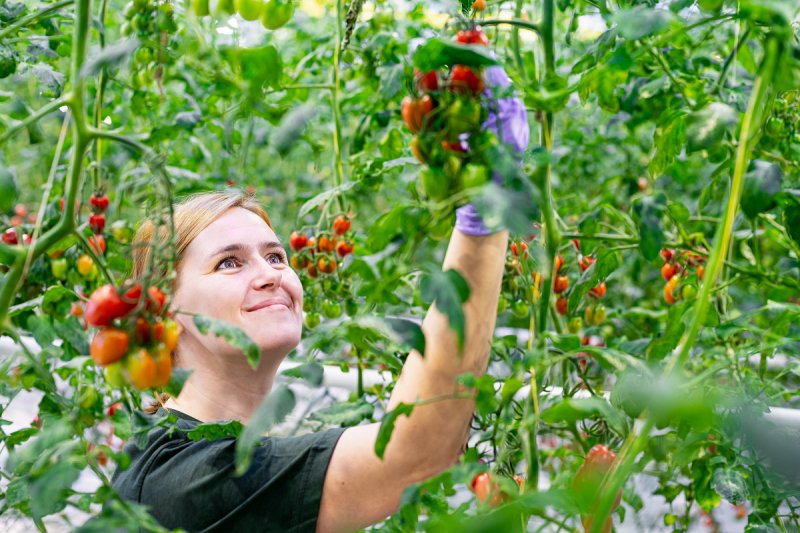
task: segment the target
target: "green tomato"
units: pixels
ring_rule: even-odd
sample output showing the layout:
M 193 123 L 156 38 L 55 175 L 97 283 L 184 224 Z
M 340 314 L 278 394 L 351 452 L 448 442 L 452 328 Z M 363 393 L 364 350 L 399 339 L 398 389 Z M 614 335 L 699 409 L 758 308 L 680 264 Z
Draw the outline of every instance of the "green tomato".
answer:
M 263 8 L 263 2 L 260 0 L 234 0 L 234 3 L 240 16 L 245 20 L 252 21 L 257 19 L 261 16 Z
M 191 0 L 191 7 L 195 14 L 200 17 L 210 15 L 209 0 Z
M 66 277 L 68 267 L 68 263 L 67 259 L 62 257 L 63 258 L 51 259 L 51 272 L 54 277 L 58 279 L 65 279 Z
M 444 170 L 445 174 L 447 177 L 449 182 L 454 183 L 458 180 L 460 174 L 461 168 L 461 160 L 458 156 L 454 155 L 450 155 L 445 159 Z
M 582 329 L 583 323 L 581 317 L 577 316 L 569 320 L 567 325 L 569 333 L 576 334 Z
M 341 304 L 337 301 L 329 299 L 323 300 L 322 308 L 322 312 L 325 317 L 329 319 L 334 319 L 339 317 L 342 313 L 342 308 Z
M 85 385 L 81 390 L 79 394 L 79 404 L 81 408 L 85 409 L 89 408 L 94 405 L 98 397 L 97 391 L 94 387 L 90 385 Z
M 601 324 L 605 321 L 606 315 L 606 309 L 604 305 L 600 304 L 592 305 L 587 307 L 584 315 L 585 322 L 590 326 L 596 326 Z
M 529 308 L 528 304 L 525 300 L 521 299 L 517 299 L 512 305 L 511 310 L 512 314 L 517 317 L 522 318 L 527 317 L 529 313 Z
M 697 290 L 695 286 L 691 284 L 685 284 L 681 289 L 681 299 L 686 300 L 690 300 L 694 299 L 697 293 Z
M 223 13 L 231 15 L 235 13 L 236 9 L 234 4 L 234 0 L 218 0 L 217 5 L 217 13 Z
M 487 167 L 479 164 L 469 163 L 463 169 L 460 176 L 463 188 L 468 189 L 482 186 L 488 182 L 489 178 L 489 173 Z
M 471 99 L 459 98 L 447 109 L 447 130 L 449 138 L 457 138 L 459 134 L 474 131 L 480 129 L 482 112 L 482 107 L 479 101 Z
M 430 199 L 436 201 L 442 200 L 448 196 L 449 190 L 449 184 L 446 175 L 439 169 L 429 167 L 423 169 L 420 173 L 420 180 L 423 194 Z
M 108 366 L 104 369 L 104 374 L 107 384 L 114 388 L 120 388 L 124 386 L 126 382 L 123 372 L 123 365 L 122 361 L 118 361 Z
M 767 120 L 766 127 L 766 132 L 769 137 L 775 138 L 779 138 L 784 134 L 785 130 L 785 125 L 784 121 L 780 118 L 776 117 L 771 117 Z
M 344 305 L 345 313 L 349 316 L 355 316 L 358 312 L 359 306 L 357 301 L 353 299 L 347 298 Z
M 315 312 L 308 312 L 305 317 L 305 323 L 308 328 L 312 329 L 319 325 L 321 319 L 319 314 Z
M 261 20 L 264 27 L 268 29 L 275 30 L 285 25 L 291 20 L 294 10 L 294 5 L 288 0 L 281 1 L 277 0 L 268 0 L 264 5 Z

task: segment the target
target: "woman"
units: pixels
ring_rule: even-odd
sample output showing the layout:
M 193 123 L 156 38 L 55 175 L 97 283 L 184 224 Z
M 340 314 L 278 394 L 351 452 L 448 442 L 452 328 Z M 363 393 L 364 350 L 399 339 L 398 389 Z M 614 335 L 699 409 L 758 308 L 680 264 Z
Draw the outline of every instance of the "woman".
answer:
M 379 522 L 398 509 L 402 490 L 455 464 L 466 441 L 475 401 L 461 397 L 417 405 L 410 416 L 399 418 L 382 460 L 373 453 L 379 427 L 377 423 L 292 438 L 264 437 L 245 476 L 234 477 L 234 438 L 190 441 L 182 431 L 152 430 L 143 449 L 130 442 L 126 448 L 132 459 L 129 469 L 115 473 L 113 484 L 125 498 L 147 505 L 161 525 L 191 530 L 268 531 L 350 531 Z M 183 328 L 174 364 L 193 370 L 180 395 L 165 402 L 162 415 L 169 410 L 179 418 L 179 428 L 187 430 L 202 422 L 235 419 L 246 423 L 271 389 L 280 362 L 299 343 L 302 327 L 302 286 L 265 211 L 251 200 L 230 192 L 197 195 L 176 207 L 177 275 L 172 305 Z M 457 377 L 465 373 L 482 374 L 486 367 L 495 320 L 508 236 L 506 231 L 488 232 L 471 205 L 459 210 L 442 268 L 458 270 L 470 286 L 470 297 L 464 305 L 466 338 L 462 352 L 445 316 L 432 306 L 424 319 L 425 355 L 411 351 L 387 406 L 451 396 L 459 392 Z M 260 365 L 253 371 L 241 351 L 214 335 L 201 335 L 187 313 L 202 314 L 234 324 L 250 336 L 261 349 Z M 527 125 L 521 102 L 513 97 L 500 100 L 499 117 L 490 120 L 502 124 L 503 139 L 519 149 L 527 145 Z M 508 85 L 508 79 L 499 67 L 497 73 L 488 72 L 495 85 Z M 145 244 L 152 238 L 152 226 L 144 225 L 136 240 Z M 135 259 L 137 275 L 147 262 L 145 245 Z

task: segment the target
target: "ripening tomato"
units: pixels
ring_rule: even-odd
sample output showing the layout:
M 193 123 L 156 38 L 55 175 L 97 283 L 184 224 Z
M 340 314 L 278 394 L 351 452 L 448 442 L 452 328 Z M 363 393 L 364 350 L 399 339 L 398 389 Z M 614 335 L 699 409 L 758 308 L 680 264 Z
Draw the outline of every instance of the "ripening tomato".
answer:
M 559 255 L 557 255 L 554 262 L 554 274 L 558 274 L 564 262 L 563 256 Z
M 427 125 L 427 116 L 433 110 L 434 104 L 433 99 L 427 94 L 418 99 L 414 99 L 407 95 L 403 100 L 401 106 L 401 115 L 411 132 L 416 133 Z
M 454 65 L 451 70 L 448 90 L 455 92 L 462 92 L 474 95 L 480 94 L 484 87 L 484 83 L 480 76 L 470 67 L 463 65 Z
M 428 164 L 428 158 L 424 155 L 420 145 L 420 141 L 418 137 L 414 136 L 411 141 L 410 146 L 413 155 L 420 163 L 424 164 Z
M 336 261 L 328 257 L 324 256 L 318 259 L 317 264 L 318 271 L 329 274 L 334 272 L 336 268 Z
M 666 302 L 671 305 L 676 303 L 677 299 L 675 295 L 675 291 L 677 287 L 680 282 L 680 275 L 676 274 L 666 283 L 663 292 L 663 296 Z
M 88 238 L 88 243 L 92 248 L 98 255 L 102 255 L 106 250 L 106 245 L 105 240 L 103 236 L 98 234 L 99 235 L 93 235 Z
M 661 268 L 661 274 L 664 280 L 668 281 L 676 274 L 678 270 L 678 266 L 674 264 L 667 263 L 665 262 Z
M 489 42 L 488 38 L 479 25 L 471 29 L 459 31 L 456 38 L 457 42 L 463 44 L 474 44 L 488 46 Z
M 702 265 L 701 265 L 697 267 L 696 272 L 698 279 L 701 280 L 703 279 L 704 271 L 705 273 L 705 267 Z
M 310 259 L 305 255 L 293 255 L 290 259 L 290 265 L 296 270 L 301 270 L 305 268 L 309 265 Z
M 170 351 L 174 351 L 177 347 L 181 331 L 180 325 L 174 320 L 166 320 L 164 323 L 164 334 L 163 341 L 165 345 Z
M 572 487 L 581 511 L 583 524 L 587 531 L 591 531 L 592 523 L 592 512 L 600 493 L 601 486 L 606 476 L 613 466 L 616 459 L 616 454 L 604 445 L 596 444 L 586 456 L 584 464 L 579 468 L 573 480 Z M 611 531 L 612 524 L 610 516 L 603 526 L 602 531 Z M 621 489 L 610 511 L 614 511 L 619 505 L 621 501 Z
M 312 278 L 317 278 L 318 276 L 318 272 L 316 267 L 314 263 L 310 264 L 309 264 L 306 270 L 308 275 Z
M 77 269 L 80 275 L 84 277 L 89 277 L 94 267 L 94 262 L 90 256 L 85 253 L 78 258 L 77 263 Z
M 63 258 L 51 259 L 51 272 L 54 277 L 58 279 L 65 279 L 68 268 L 68 263 L 66 259 L 62 257 Z
M 16 231 L 14 228 L 9 228 L 2 234 L 2 240 L 5 244 L 14 245 L 18 244 L 18 239 Z
M 156 373 L 157 369 L 155 361 L 146 349 L 142 348 L 130 354 L 129 354 L 125 361 L 125 370 L 131 384 L 138 389 L 143 390 L 151 387 L 156 377 Z
M 90 354 L 95 363 L 106 366 L 123 358 L 127 352 L 130 342 L 129 335 L 126 331 L 110 327 L 104 327 L 96 334 L 92 340 L 90 348 Z
M 335 246 L 334 240 L 326 235 L 321 235 L 318 239 L 317 249 L 321 252 L 326 253 L 332 252 L 334 250 Z
M 107 383 L 114 388 L 122 388 L 126 383 L 123 371 L 124 366 L 122 361 L 118 361 L 105 367 L 104 376 Z M 110 406 L 109 411 L 109 416 L 113 416 L 113 412 Z
M 151 327 L 149 323 L 143 318 L 139 317 L 134 328 L 133 335 L 135 343 L 140 345 L 149 343 L 151 339 Z
M 577 334 L 582 329 L 583 323 L 581 317 L 577 316 L 569 320 L 567 324 L 568 331 L 573 334 Z
M 584 318 L 586 322 L 589 326 L 596 326 L 601 324 L 605 321 L 606 315 L 606 308 L 601 304 L 597 304 L 588 306 L 585 311 Z
M 418 90 L 423 92 L 428 91 L 438 91 L 438 75 L 436 70 L 431 70 L 424 74 L 416 67 L 414 70 L 414 77 L 416 81 L 416 85 Z
M 340 236 L 347 232 L 350 229 L 351 225 L 349 218 L 344 215 L 338 215 L 334 221 L 332 227 L 334 234 Z
M 663 258 L 665 262 L 667 262 L 671 261 L 674 255 L 674 250 L 672 249 L 662 249 L 660 252 L 661 257 Z
M 477 12 L 480 12 L 486 9 L 487 5 L 486 0 L 474 0 L 472 3 L 473 10 Z
M 344 257 L 352 253 L 355 247 L 351 244 L 343 240 L 338 242 L 336 248 L 337 253 L 340 257 Z
M 567 290 L 569 286 L 569 277 L 565 275 L 563 276 L 556 276 L 553 282 L 553 289 L 554 293 L 559 294 Z
M 295 251 L 298 251 L 304 248 L 308 242 L 308 237 L 305 235 L 296 231 L 293 231 L 290 236 L 290 248 Z
M 163 311 L 166 300 L 166 296 L 161 290 L 156 287 L 149 287 L 148 292 L 149 297 L 146 306 L 147 310 L 152 310 L 155 314 L 159 315 Z
M 590 290 L 590 294 L 597 298 L 602 298 L 606 294 L 607 288 L 605 282 L 602 282 L 591 289 Z
M 596 262 L 596 258 L 589 256 L 582 256 L 579 262 L 580 267 L 582 271 L 586 271 L 590 266 Z
M 556 301 L 556 308 L 558 313 L 565 316 L 568 314 L 568 301 L 566 297 L 560 296 Z
M 474 477 L 470 485 L 471 490 L 474 492 L 478 501 L 482 503 L 487 500 L 491 491 L 491 478 L 488 472 L 481 472 Z
M 166 387 L 169 383 L 171 377 L 172 365 L 171 351 L 167 349 L 166 345 L 160 344 L 156 350 L 156 354 L 154 358 L 155 364 L 155 376 L 151 385 L 152 387 L 161 388 Z

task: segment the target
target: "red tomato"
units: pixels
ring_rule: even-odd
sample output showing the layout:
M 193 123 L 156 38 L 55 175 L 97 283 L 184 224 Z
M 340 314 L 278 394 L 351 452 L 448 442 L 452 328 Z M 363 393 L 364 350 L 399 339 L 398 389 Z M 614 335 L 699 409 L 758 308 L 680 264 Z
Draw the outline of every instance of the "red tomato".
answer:
M 149 297 L 147 303 L 147 309 L 152 309 L 155 314 L 160 315 L 164 307 L 166 300 L 166 296 L 161 290 L 156 287 L 150 287 L 148 290 Z
M 458 32 L 456 39 L 458 43 L 465 44 L 474 44 L 488 46 L 489 42 L 488 38 L 479 25 L 477 27 L 467 30 L 462 30 Z
M 98 212 L 105 212 L 109 205 L 109 200 L 107 195 L 96 192 L 90 197 L 90 205 Z
M 555 257 L 554 266 L 554 274 L 558 274 L 559 273 L 564 261 L 563 256 L 559 255 Z
M 605 282 L 601 282 L 601 283 L 591 289 L 590 290 L 591 294 L 598 298 L 602 298 L 606 293 L 607 288 Z
M 137 285 L 132 288 L 125 293 L 124 299 L 118 295 L 115 288 L 111 285 L 105 285 L 94 291 L 90 297 L 85 310 L 86 323 L 91 326 L 108 326 L 112 320 L 123 316 L 136 307 L 136 304 L 141 293 L 141 286 Z
M 556 308 L 558 313 L 565 316 L 568 314 L 568 301 L 566 297 L 560 296 L 556 301 Z
M 348 231 L 351 227 L 351 223 L 349 219 L 343 215 L 338 215 L 333 223 L 333 231 L 335 235 L 342 235 Z
M 317 249 L 321 252 L 327 253 L 332 252 L 335 248 L 335 244 L 333 240 L 329 237 L 325 235 L 321 235 L 318 240 Z
M 336 268 L 336 261 L 331 259 L 328 257 L 320 257 L 317 263 L 317 267 L 321 272 L 330 274 L 334 272 Z
M 5 244 L 14 245 L 18 244 L 18 239 L 16 231 L 14 228 L 9 228 L 2 234 L 2 240 Z
M 669 281 L 677 272 L 679 266 L 672 264 L 668 263 L 664 263 L 661 268 L 661 275 L 665 281 Z
M 352 253 L 354 249 L 353 245 L 343 240 L 338 243 L 336 247 L 336 252 L 340 257 L 344 257 Z
M 290 248 L 295 251 L 300 250 L 305 247 L 308 242 L 308 237 L 305 235 L 294 230 L 290 236 Z
M 101 214 L 94 214 L 90 215 L 89 220 L 89 225 L 95 234 L 99 234 L 103 232 L 105 227 L 106 221 L 104 214 L 100 213 Z
M 584 256 L 580 258 L 579 264 L 582 271 L 583 271 L 587 270 L 590 266 L 596 262 L 596 259 L 590 256 Z
M 567 290 L 569 286 L 569 277 L 565 275 L 566 276 L 556 276 L 553 283 L 553 290 L 557 295 Z
M 462 65 L 454 65 L 451 71 L 450 76 L 449 90 L 456 92 L 467 92 L 476 95 L 480 94 L 484 87 L 483 79 L 469 67 Z
M 414 68 L 414 76 L 418 90 L 421 91 L 434 91 L 438 90 L 438 80 L 437 71 L 432 70 L 424 74 L 418 69 Z

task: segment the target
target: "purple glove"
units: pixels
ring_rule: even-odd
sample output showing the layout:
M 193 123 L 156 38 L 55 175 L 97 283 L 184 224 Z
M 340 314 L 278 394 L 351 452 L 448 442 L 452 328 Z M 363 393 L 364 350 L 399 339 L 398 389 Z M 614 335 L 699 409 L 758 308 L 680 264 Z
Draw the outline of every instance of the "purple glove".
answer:
M 484 69 L 483 77 L 486 87 L 483 93 L 489 100 L 489 115 L 482 127 L 495 133 L 500 141 L 510 146 L 516 155 L 521 155 L 527 147 L 530 133 L 524 104 L 511 87 L 511 80 L 501 66 L 495 65 Z M 455 229 L 466 235 L 481 236 L 490 234 L 494 231 L 487 228 L 475 207 L 470 203 L 456 210 L 456 220 Z M 502 183 L 502 178 L 493 172 L 493 180 L 497 183 Z M 503 97 L 496 97 L 495 92 L 499 95 L 505 93 L 510 93 Z

